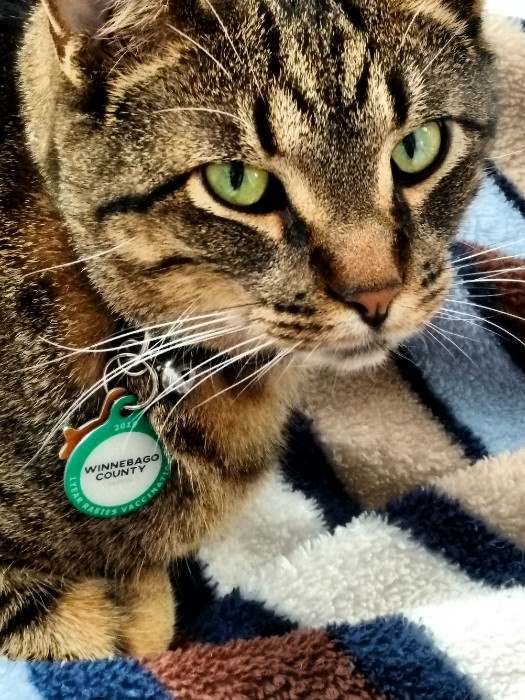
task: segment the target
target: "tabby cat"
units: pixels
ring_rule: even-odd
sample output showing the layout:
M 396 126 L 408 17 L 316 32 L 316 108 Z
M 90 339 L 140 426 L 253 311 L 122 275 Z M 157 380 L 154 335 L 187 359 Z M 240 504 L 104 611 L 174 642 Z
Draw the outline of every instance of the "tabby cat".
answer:
M 480 3 L 475 0 L 51 0 L 30 2 L 0 0 L 0 98 L 0 264 L 2 360 L 0 379 L 0 653 L 15 659 L 96 659 L 118 653 L 141 654 L 165 650 L 174 636 L 175 612 L 168 574 L 170 562 L 194 550 L 247 495 L 277 459 L 303 364 L 328 362 L 349 370 L 376 364 L 435 315 L 452 285 L 449 244 L 480 180 L 483 160 L 495 129 L 493 62 L 483 34 Z M 133 514 L 105 519 L 84 515 L 70 504 L 63 491 L 64 463 L 58 458 L 66 419 L 75 426 L 97 415 L 105 396 L 100 377 L 122 340 L 140 346 L 145 328 L 154 335 L 162 361 L 199 364 L 201 376 L 182 399 L 175 390 L 152 402 L 148 415 L 172 462 L 171 478 L 156 498 Z M 116 378 L 145 402 L 151 394 L 151 381 L 145 376 Z

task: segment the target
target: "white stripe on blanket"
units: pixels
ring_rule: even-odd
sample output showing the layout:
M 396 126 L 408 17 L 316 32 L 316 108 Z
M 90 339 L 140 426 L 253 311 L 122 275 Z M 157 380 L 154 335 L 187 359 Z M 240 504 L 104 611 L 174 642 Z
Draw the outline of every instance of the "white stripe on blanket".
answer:
M 489 591 L 460 600 L 454 600 L 405 613 L 406 617 L 416 623 L 424 625 L 438 647 L 454 661 L 459 669 L 470 677 L 491 700 L 525 700 L 525 643 L 524 634 L 525 608 L 525 589 L 518 588 L 513 590 Z
M 277 478 L 266 484 L 265 489 L 250 505 L 250 510 L 230 523 L 228 530 L 201 550 L 200 557 L 209 576 L 216 582 L 218 595 L 226 595 L 237 587 L 245 598 L 261 602 L 280 614 L 303 626 L 318 627 L 331 623 L 346 623 L 353 624 L 424 605 L 434 604 L 479 593 L 484 590 L 484 585 L 473 581 L 457 567 L 429 551 L 406 532 L 389 524 L 378 514 L 365 514 L 331 534 L 327 532 L 320 534 L 318 517 L 312 520 L 312 504 L 300 493 L 290 494 L 287 485 Z M 294 510 L 289 510 L 282 504 L 291 503 L 290 496 L 295 498 Z M 302 510 L 302 520 L 295 519 Z

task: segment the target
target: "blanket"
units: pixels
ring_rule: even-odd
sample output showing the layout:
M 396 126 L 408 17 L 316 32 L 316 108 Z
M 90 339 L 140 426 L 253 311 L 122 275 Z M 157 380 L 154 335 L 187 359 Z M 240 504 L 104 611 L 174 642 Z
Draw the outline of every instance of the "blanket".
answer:
M 344 376 L 327 369 L 306 378 L 303 404 L 290 423 L 286 454 L 249 503 L 192 557 L 174 564 L 173 581 L 178 603 L 178 635 L 172 651 L 155 658 L 60 664 L 0 661 L 0 700 L 151 700 L 288 699 L 525 700 L 525 460 L 525 126 L 525 34 L 519 24 L 492 21 L 489 29 L 498 58 L 502 91 L 500 127 L 481 190 L 469 210 L 452 249 L 458 279 L 444 309 L 425 332 L 402 347 L 387 366 L 361 374 Z

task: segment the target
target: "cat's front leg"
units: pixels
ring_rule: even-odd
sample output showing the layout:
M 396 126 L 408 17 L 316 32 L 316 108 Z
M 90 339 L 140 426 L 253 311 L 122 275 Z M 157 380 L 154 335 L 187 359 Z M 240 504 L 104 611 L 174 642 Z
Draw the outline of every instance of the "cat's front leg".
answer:
M 0 654 L 16 659 L 53 660 L 98 659 L 121 654 L 142 655 L 164 651 L 171 641 L 174 623 L 174 607 L 169 579 L 164 570 L 147 570 L 142 575 L 119 584 L 102 578 L 88 578 L 71 581 L 29 570 L 7 567 L 0 571 Z

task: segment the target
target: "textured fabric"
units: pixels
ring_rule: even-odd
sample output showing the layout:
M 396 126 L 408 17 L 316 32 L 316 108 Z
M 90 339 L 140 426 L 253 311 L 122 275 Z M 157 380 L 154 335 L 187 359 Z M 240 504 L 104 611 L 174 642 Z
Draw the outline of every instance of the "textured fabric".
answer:
M 445 336 L 419 336 L 403 349 L 403 356 L 376 371 L 345 378 L 325 370 L 305 383 L 303 406 L 291 422 L 285 455 L 251 500 L 220 533 L 210 538 L 193 557 L 175 563 L 172 572 L 178 604 L 178 634 L 171 652 L 142 661 L 112 660 L 96 663 L 55 664 L 0 661 L 0 700 L 109 700 L 185 698 L 189 700 L 314 699 L 325 700 L 523 700 L 525 696 L 525 321 L 525 160 L 523 118 L 525 107 L 525 36 L 520 25 L 495 20 L 490 27 L 499 52 L 503 88 L 501 121 L 485 180 L 451 249 L 457 268 L 457 285 L 437 323 Z

